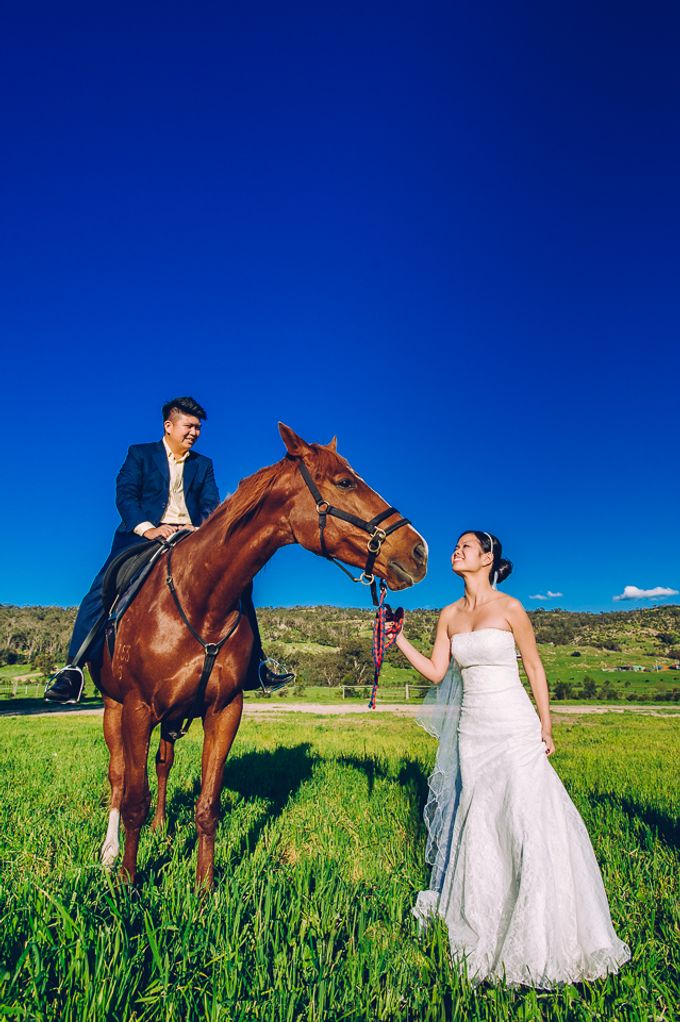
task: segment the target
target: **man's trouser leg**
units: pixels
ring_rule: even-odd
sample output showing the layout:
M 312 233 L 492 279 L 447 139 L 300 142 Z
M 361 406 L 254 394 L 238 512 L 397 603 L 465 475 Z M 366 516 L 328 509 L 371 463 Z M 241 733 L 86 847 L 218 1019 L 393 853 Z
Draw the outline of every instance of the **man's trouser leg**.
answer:
M 259 676 L 259 666 L 264 657 L 260 632 L 253 600 L 253 585 L 252 580 L 241 594 L 241 602 L 242 612 L 246 617 L 250 625 L 253 635 L 253 645 L 245 683 L 243 689 L 249 690 L 262 688 Z
M 77 702 L 81 696 L 84 682 L 82 668 L 85 662 L 101 665 L 104 640 L 104 621 L 101 622 L 102 627 L 89 642 L 84 652 L 80 652 L 83 645 L 94 626 L 102 619 L 104 613 L 103 598 L 103 583 L 108 568 L 114 558 L 126 547 L 141 542 L 133 533 L 121 535 L 117 533 L 107 560 L 95 577 L 88 592 L 83 599 L 78 610 L 69 647 L 67 665 L 50 678 L 45 694 L 46 700 L 59 703 L 68 703 Z
M 89 590 L 80 604 L 73 630 L 68 652 L 68 663 L 73 664 L 83 642 L 92 628 L 103 612 L 103 582 L 110 558 L 95 577 Z M 90 646 L 87 652 L 87 659 L 96 661 L 100 659 L 103 646 L 103 634 L 101 639 Z M 84 660 L 81 659 L 77 666 L 82 666 Z
M 252 581 L 241 594 L 242 612 L 248 619 L 254 638 L 252 651 L 244 686 L 244 690 L 263 689 L 268 692 L 277 691 L 295 679 L 295 675 L 289 671 L 281 674 L 274 673 L 267 664 L 263 648 L 253 600 L 253 586 Z
M 50 678 L 45 693 L 45 698 L 48 702 L 65 704 L 78 702 L 82 694 L 84 683 L 83 666 L 86 661 L 100 663 L 103 649 L 103 631 L 94 641 L 90 641 L 84 653 L 80 653 L 81 648 L 88 635 L 103 613 L 103 580 L 110 558 L 95 577 L 89 591 L 79 606 L 69 647 L 67 665 Z
M 116 532 L 109 555 L 94 579 L 88 592 L 83 599 L 78 610 L 68 651 L 68 662 L 72 664 L 88 634 L 103 613 L 103 584 L 106 573 L 113 560 L 124 550 L 133 546 L 141 546 L 145 542 L 132 533 L 122 535 Z M 89 645 L 85 657 L 81 657 L 78 667 L 86 660 L 100 664 L 103 650 L 104 633 L 102 628 L 101 638 Z

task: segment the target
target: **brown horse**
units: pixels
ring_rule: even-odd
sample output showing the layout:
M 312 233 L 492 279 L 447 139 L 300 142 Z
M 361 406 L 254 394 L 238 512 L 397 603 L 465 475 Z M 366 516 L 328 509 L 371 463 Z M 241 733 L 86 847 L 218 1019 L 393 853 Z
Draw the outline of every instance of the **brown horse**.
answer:
M 373 519 L 388 507 L 336 451 L 335 439 L 328 445 L 308 444 L 282 423 L 278 426 L 288 454 L 281 460 L 242 481 L 235 493 L 218 508 L 201 528 L 178 545 L 171 556 L 174 584 L 189 623 L 205 642 L 217 642 L 237 620 L 235 631 L 220 651 L 199 707 L 196 702 L 204 658 L 203 650 L 180 616 L 162 568 L 153 572 L 120 623 L 112 661 L 106 651 L 98 683 L 104 695 L 104 733 L 110 754 L 109 777 L 111 788 L 109 826 L 101 854 L 103 864 L 111 867 L 118 853 L 121 810 L 126 834 L 122 874 L 131 881 L 135 879 L 139 834 L 150 805 L 147 762 L 151 731 L 158 723 L 164 726 L 157 756 L 158 802 L 153 826 L 164 824 L 167 780 L 174 756 L 174 744 L 163 732 L 188 716 L 203 717 L 202 786 L 195 813 L 198 836 L 197 886 L 213 886 L 214 844 L 225 761 L 241 721 L 244 683 L 252 646 L 252 633 L 245 617 L 238 619 L 239 595 L 279 547 L 296 542 L 317 554 L 322 552 L 319 527 L 324 505 L 317 506 L 303 475 L 305 469 L 326 501 L 361 519 Z M 407 524 L 382 541 L 373 571 L 393 589 L 403 589 L 422 579 L 426 572 L 427 549 L 422 536 Z M 345 521 L 329 518 L 324 530 L 326 554 L 363 568 L 367 558 L 367 533 Z

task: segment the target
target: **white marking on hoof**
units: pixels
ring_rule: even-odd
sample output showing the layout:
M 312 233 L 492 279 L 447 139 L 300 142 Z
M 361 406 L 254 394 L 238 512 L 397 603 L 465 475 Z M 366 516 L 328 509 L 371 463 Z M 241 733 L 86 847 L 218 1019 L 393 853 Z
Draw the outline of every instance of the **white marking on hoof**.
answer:
M 112 809 L 109 815 L 109 821 L 106 836 L 100 852 L 100 860 L 103 867 L 107 869 L 111 869 L 119 853 L 120 848 L 119 837 L 120 811 L 116 809 Z

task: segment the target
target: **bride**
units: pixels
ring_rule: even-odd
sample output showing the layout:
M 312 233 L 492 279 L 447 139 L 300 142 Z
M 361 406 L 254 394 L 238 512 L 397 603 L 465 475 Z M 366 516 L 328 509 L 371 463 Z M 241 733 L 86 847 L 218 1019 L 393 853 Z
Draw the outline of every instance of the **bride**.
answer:
M 428 835 L 426 858 L 433 866 L 429 889 L 419 893 L 414 912 L 424 926 L 434 915 L 442 916 L 448 928 L 452 957 L 474 982 L 491 979 L 549 989 L 560 983 L 591 980 L 616 971 L 631 953 L 613 930 L 605 890 L 585 825 L 548 759 L 554 751 L 547 682 L 530 620 L 518 599 L 496 592 L 496 583 L 508 577 L 513 566 L 501 556 L 501 544 L 495 536 L 480 530 L 462 533 L 452 555 L 452 570 L 464 580 L 464 596 L 441 611 L 431 658 L 422 655 L 400 631 L 396 641 L 403 654 L 422 675 L 437 686 L 427 695 L 419 722 L 440 741 L 425 812 Z M 521 682 L 517 665 L 516 645 L 533 691 L 538 717 Z

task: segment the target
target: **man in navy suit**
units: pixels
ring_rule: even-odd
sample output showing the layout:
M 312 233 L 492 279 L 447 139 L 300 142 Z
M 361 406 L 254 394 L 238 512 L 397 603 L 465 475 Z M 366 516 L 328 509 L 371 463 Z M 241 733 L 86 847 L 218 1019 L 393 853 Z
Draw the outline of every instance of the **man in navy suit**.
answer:
M 121 516 L 121 523 L 115 532 L 110 554 L 80 606 L 68 652 L 68 664 L 53 677 L 45 693 L 47 701 L 66 703 L 79 702 L 83 686 L 83 663 L 101 656 L 101 643 L 82 652 L 81 648 L 90 631 L 103 614 L 103 578 L 111 561 L 126 548 L 148 541 L 166 539 L 180 529 L 196 529 L 220 503 L 211 459 L 192 451 L 200 435 L 202 422 L 207 418 L 206 412 L 192 397 L 174 398 L 163 406 L 164 434 L 159 442 L 131 446 L 116 481 L 116 503 Z M 279 688 L 294 676 L 273 674 L 267 667 L 262 650 L 252 597 L 252 585 L 242 596 L 243 610 L 247 615 L 255 637 L 253 656 L 247 687 L 261 686 L 269 691 Z

